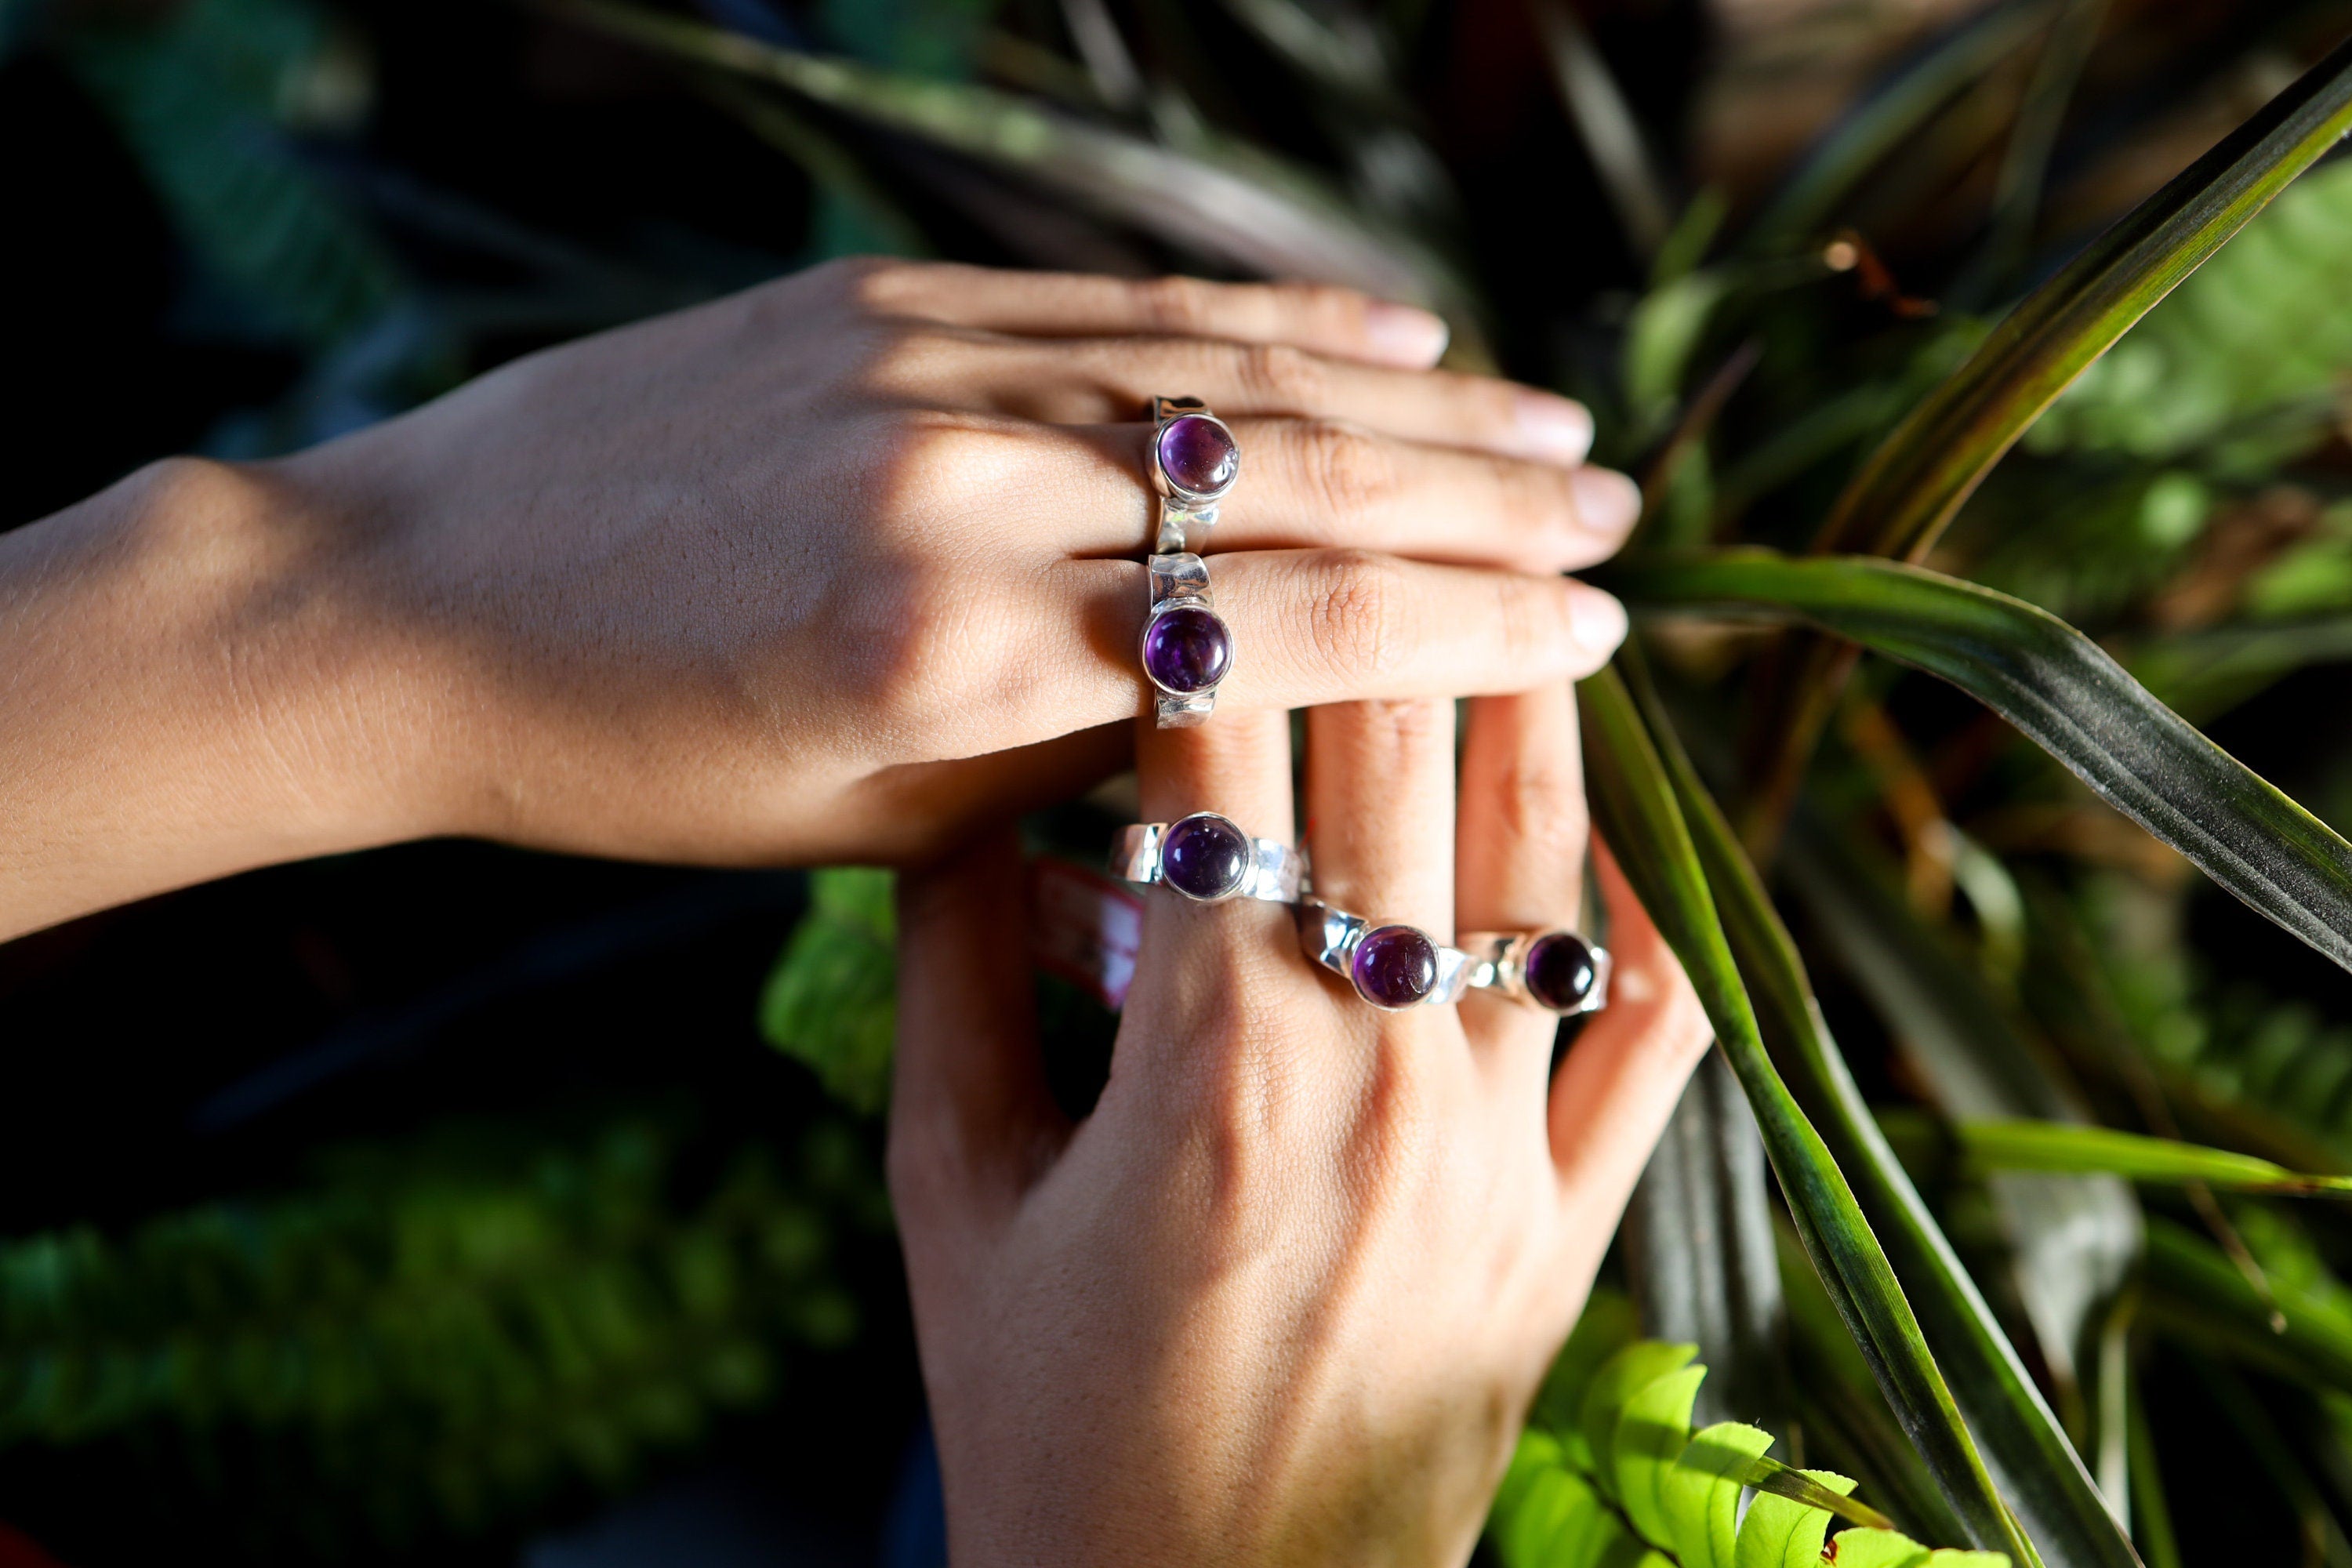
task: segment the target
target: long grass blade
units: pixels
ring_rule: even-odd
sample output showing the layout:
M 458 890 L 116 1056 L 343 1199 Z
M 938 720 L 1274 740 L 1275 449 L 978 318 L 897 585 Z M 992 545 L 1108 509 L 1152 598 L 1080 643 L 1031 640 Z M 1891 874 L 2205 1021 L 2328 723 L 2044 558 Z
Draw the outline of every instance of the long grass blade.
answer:
M 1921 559 L 1988 471 L 2067 384 L 2352 127 L 2352 41 L 2316 65 L 2183 173 L 2126 216 L 2013 310 L 1969 358 L 1888 436 L 1833 507 L 1817 548 Z
M 2025 1037 L 1976 967 L 1959 959 L 1852 845 L 1801 813 L 1785 858 L 1787 875 L 1827 946 L 1878 1013 L 1938 1107 L 1958 1118 L 2032 1117 L 2049 1121 L 2088 1122 L 2090 1111 L 2062 1068 Z M 2141 1243 L 2138 1205 L 2126 1183 L 2095 1174 L 2002 1173 L 1988 1180 L 1989 1196 L 2012 1254 L 2010 1274 L 2044 1360 L 2063 1390 L 2078 1382 L 2078 1354 L 2090 1318 L 2103 1310 L 2137 1263 Z
M 1788 1415 L 1783 1290 L 1776 1257 L 1765 1153 L 1752 1112 L 1720 1053 L 1712 1053 L 1696 1069 L 1633 1194 L 1620 1229 L 1629 1284 L 1642 1312 L 1644 1333 L 1664 1342 L 1695 1343 L 1711 1375 L 1698 1391 L 1693 1419 L 1702 1426 L 1728 1419 L 1779 1424 Z
M 1630 567 L 1612 575 L 1612 584 L 1633 599 L 1655 605 L 1739 610 L 1800 620 L 1949 681 L 1991 707 L 2118 808 L 2199 866 L 2219 885 L 2341 965 L 2352 970 L 2352 845 L 2157 700 L 2097 645 L 2048 612 L 1989 589 L 1903 563 L 1857 557 L 1793 559 L 1761 550 L 1738 550 Z
M 1815 239 L 1862 180 L 1954 99 L 2046 25 L 2047 14 L 2042 0 L 2007 0 L 1943 37 L 1898 70 L 1834 127 L 1803 160 L 1754 224 L 1748 242 L 1751 247 L 1784 247 Z
M 2220 1189 L 2279 1195 L 2352 1196 L 2352 1176 L 2296 1172 L 2259 1157 L 2227 1150 L 2108 1128 L 2027 1119 L 1960 1120 L 1949 1131 L 1970 1167 L 1979 1171 L 2104 1173 L 2142 1183 L 2175 1185 L 2201 1181 Z
M 840 113 L 1004 170 L 1185 250 L 1246 271 L 1339 283 L 1440 310 L 1466 327 L 1472 312 L 1469 289 L 1436 255 L 1405 232 L 1369 224 L 1304 169 L 1243 149 L 1177 151 L 983 87 L 881 70 L 857 62 L 779 47 L 679 16 L 612 0 L 537 0 L 544 9 L 591 28 L 695 63 L 778 86 Z
M 2049 1561 L 2077 1568 L 2133 1568 L 2137 1560 L 2112 1521 L 2089 1476 L 1990 1310 L 1884 1138 L 1828 1029 L 1796 947 L 1730 828 L 1641 678 L 1639 659 L 1621 655 L 1635 678 L 1661 756 L 1760 1023 L 1768 1049 L 1836 1158 L 1906 1286 L 1908 1301 L 2004 1499 Z
M 2174 1222 L 2152 1214 L 2148 1218 L 2145 1305 L 2149 1313 L 2178 1331 L 2189 1342 L 2301 1384 L 2352 1394 L 2352 1317 L 2290 1280 L 2273 1279 L 2275 1306 L 2263 1299 L 2219 1247 Z
M 1911 1439 L 1977 1545 L 2009 1552 L 2020 1567 L 2042 1562 L 2002 1500 L 1900 1284 L 1837 1163 L 1783 1082 L 1768 1054 L 1671 779 L 1625 685 L 1612 668 L 1581 684 L 1580 693 L 1590 749 L 1589 773 L 1596 820 L 1648 910 L 1688 973 L 1754 1111 L 1774 1170 L 1811 1261 Z

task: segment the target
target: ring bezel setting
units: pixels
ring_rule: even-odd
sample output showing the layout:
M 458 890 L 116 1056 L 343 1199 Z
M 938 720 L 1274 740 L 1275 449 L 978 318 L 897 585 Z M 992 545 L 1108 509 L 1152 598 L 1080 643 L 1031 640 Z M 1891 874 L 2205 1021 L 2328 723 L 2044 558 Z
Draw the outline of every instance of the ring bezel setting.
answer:
M 1238 480 L 1241 463 L 1240 447 L 1229 426 L 1211 412 L 1201 398 L 1155 395 L 1150 403 L 1153 424 L 1150 466 L 1154 489 L 1162 500 L 1155 554 L 1181 553 L 1194 547 L 1187 542 L 1189 530 L 1197 529 L 1204 535 L 1217 521 L 1219 503 Z
M 1242 897 L 1286 903 L 1296 900 L 1306 876 L 1306 855 L 1296 847 L 1273 839 L 1252 837 L 1230 818 L 1214 812 L 1199 812 L 1170 823 L 1132 825 L 1123 829 L 1111 855 L 1111 873 L 1130 882 L 1164 885 L 1193 902 L 1214 903 Z M 1186 865 L 1189 843 L 1198 843 L 1197 868 Z
M 1451 1005 L 1469 989 L 1477 960 L 1462 949 L 1439 943 L 1417 928 L 1394 922 L 1376 923 L 1311 897 L 1294 906 L 1302 948 L 1312 962 L 1347 981 L 1360 999 L 1380 1010 L 1396 1012 L 1420 1005 Z
M 1560 928 L 1538 931 L 1465 933 L 1460 940 L 1476 964 L 1470 986 L 1560 1016 L 1589 1015 L 1606 1007 L 1613 962 L 1609 951 L 1579 933 Z

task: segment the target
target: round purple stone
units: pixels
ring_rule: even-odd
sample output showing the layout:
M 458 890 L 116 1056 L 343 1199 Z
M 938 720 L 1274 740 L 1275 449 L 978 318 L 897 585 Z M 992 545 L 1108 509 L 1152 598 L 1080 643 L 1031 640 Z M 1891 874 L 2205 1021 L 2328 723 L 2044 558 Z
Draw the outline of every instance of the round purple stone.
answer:
M 1143 637 L 1142 662 L 1147 674 L 1160 688 L 1180 696 L 1209 690 L 1223 679 L 1232 666 L 1234 645 L 1229 629 L 1215 613 L 1197 606 L 1181 605 L 1161 611 L 1149 623 Z
M 1565 1013 L 1576 1009 L 1592 991 L 1597 973 L 1591 947 L 1579 936 L 1564 931 L 1542 935 L 1527 950 L 1524 965 L 1526 989 L 1531 997 L 1549 1009 Z
M 1394 925 L 1375 928 L 1361 938 L 1350 962 L 1352 977 L 1360 994 L 1379 1006 L 1398 1009 L 1417 1004 L 1429 994 L 1436 984 L 1437 956 L 1434 945 L 1423 932 L 1407 926 Z
M 1168 829 L 1160 847 L 1161 877 L 1178 890 L 1197 900 L 1215 900 L 1238 891 L 1251 862 L 1252 847 L 1246 836 L 1231 821 L 1212 814 L 1200 814 L 1179 820 Z
M 1194 495 L 1212 496 L 1221 493 L 1234 481 L 1239 463 L 1238 446 L 1229 432 L 1215 420 L 1197 415 L 1183 415 L 1169 422 L 1158 436 L 1158 456 L 1161 469 L 1175 487 Z

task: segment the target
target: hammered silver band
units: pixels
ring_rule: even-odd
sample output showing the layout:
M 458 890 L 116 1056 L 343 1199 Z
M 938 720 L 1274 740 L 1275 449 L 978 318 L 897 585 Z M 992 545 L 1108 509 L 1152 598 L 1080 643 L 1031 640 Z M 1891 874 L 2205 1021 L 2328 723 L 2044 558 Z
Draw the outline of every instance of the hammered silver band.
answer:
M 1302 949 L 1310 961 L 1345 980 L 1364 1002 L 1384 1010 L 1396 1011 L 1416 1005 L 1449 1005 L 1458 1002 L 1470 987 L 1478 961 L 1460 948 L 1441 944 L 1417 929 L 1391 922 L 1374 922 L 1311 897 L 1293 906 Z M 1432 983 L 1422 994 L 1405 1000 L 1376 994 L 1374 980 L 1359 962 L 1369 938 L 1377 941 L 1391 933 L 1404 933 L 1427 944 L 1433 957 Z
M 1115 877 L 1143 885 L 1164 885 L 1197 902 L 1215 902 L 1240 897 L 1288 904 L 1297 899 L 1306 876 L 1306 856 L 1298 847 L 1274 839 L 1246 837 L 1230 819 L 1214 813 L 1198 813 L 1171 824 L 1160 823 L 1131 825 L 1123 829 L 1114 845 L 1109 868 Z M 1171 831 L 1203 823 L 1226 830 L 1247 847 L 1235 875 L 1200 890 L 1167 875 L 1164 854 Z
M 1606 1006 L 1613 961 L 1606 949 L 1572 931 L 1549 930 L 1493 932 L 1483 931 L 1461 933 L 1456 941 L 1471 956 L 1474 965 L 1469 986 L 1528 1006 L 1566 1017 L 1594 1013 Z M 1591 981 L 1580 997 L 1554 996 L 1549 999 L 1534 994 L 1528 982 L 1528 959 L 1538 942 L 1549 939 L 1572 940 L 1583 952 L 1591 966 Z

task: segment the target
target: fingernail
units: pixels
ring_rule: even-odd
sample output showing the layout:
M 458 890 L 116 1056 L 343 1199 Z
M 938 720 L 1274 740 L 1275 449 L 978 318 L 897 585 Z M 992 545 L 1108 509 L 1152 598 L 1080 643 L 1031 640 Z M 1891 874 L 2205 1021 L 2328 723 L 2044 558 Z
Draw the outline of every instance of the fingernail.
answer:
M 1520 447 L 1529 456 L 1570 465 L 1582 462 L 1590 451 L 1594 429 L 1590 415 L 1582 405 L 1566 398 L 1524 389 L 1517 396 L 1516 423 Z
M 1571 637 L 1580 647 L 1599 655 L 1612 652 L 1624 639 L 1628 626 L 1627 614 L 1620 602 L 1605 592 L 1580 585 L 1580 590 L 1572 594 L 1569 606 L 1569 620 Z
M 1613 538 L 1627 531 L 1641 514 L 1642 499 L 1639 488 L 1629 477 L 1610 469 L 1589 468 L 1578 469 L 1569 479 L 1579 523 L 1588 531 Z
M 1449 342 L 1450 330 L 1443 319 L 1425 310 L 1376 300 L 1366 306 L 1363 329 L 1369 344 L 1383 359 L 1422 369 L 1434 364 L 1442 356 Z

